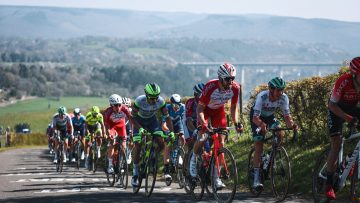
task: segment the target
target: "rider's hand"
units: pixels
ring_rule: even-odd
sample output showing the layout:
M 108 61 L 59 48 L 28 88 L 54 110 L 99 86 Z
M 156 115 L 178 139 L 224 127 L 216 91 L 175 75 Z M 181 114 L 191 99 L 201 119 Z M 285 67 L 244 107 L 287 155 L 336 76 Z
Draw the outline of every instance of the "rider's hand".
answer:
M 139 128 L 139 134 L 142 135 L 145 133 L 145 129 L 143 128 Z
M 142 141 L 141 140 L 141 135 L 140 134 L 136 134 L 132 137 L 134 138 L 132 139 L 134 143 Z
M 299 130 L 299 126 L 295 123 L 294 124 L 293 122 L 292 127 L 294 131 L 298 131 Z
M 243 125 L 239 122 L 235 124 L 236 131 L 239 133 L 242 133 L 243 131 Z
M 259 126 L 261 130 L 261 134 L 264 135 L 267 133 L 267 125 L 264 123 L 263 123 Z
M 359 123 L 359 119 L 357 117 L 353 117 L 349 123 L 351 127 L 356 127 Z
M 170 132 L 169 131 L 168 136 L 171 140 L 171 142 L 174 142 L 175 140 L 175 136 L 174 132 Z

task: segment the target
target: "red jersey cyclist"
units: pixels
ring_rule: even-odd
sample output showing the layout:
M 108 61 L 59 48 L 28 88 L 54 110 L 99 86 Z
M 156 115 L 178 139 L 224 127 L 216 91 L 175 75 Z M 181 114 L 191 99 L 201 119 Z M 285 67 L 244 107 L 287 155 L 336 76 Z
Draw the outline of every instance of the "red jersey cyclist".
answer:
M 238 98 L 240 90 L 240 85 L 234 82 L 236 71 L 235 67 L 232 64 L 226 63 L 219 67 L 217 74 L 218 74 L 218 79 L 211 80 L 205 84 L 197 107 L 197 119 L 198 123 L 201 127 L 201 130 L 199 130 L 197 140 L 194 145 L 193 153 L 194 153 L 190 162 L 190 174 L 193 178 L 197 176 L 195 154 L 200 155 L 203 146 L 207 138 L 205 132 L 211 131 L 208 125 L 208 121 L 211 120 L 211 126 L 214 128 L 221 128 L 225 129 L 227 126 L 226 114 L 224 104 L 229 100 L 231 100 L 231 116 L 237 131 L 242 133 L 242 126 L 238 120 Z M 218 177 L 218 173 L 214 173 L 215 183 L 216 188 L 221 188 L 226 187 Z M 224 145 L 226 134 L 220 134 L 219 139 L 221 147 Z
M 113 163 L 114 145 L 120 141 L 125 141 L 121 143 L 124 150 L 126 149 L 126 144 L 127 134 L 126 129 L 125 118 L 129 119 L 132 124 L 140 128 L 139 124 L 131 118 L 129 108 L 123 103 L 123 99 L 118 94 L 112 94 L 109 98 L 110 107 L 107 108 L 104 113 L 104 117 L 105 125 L 109 135 L 108 138 L 109 142 L 108 143 L 108 149 L 107 154 L 109 162 L 107 173 L 114 173 L 113 167 Z M 111 133 L 115 131 L 118 134 L 116 138 L 113 133 Z
M 330 199 L 336 200 L 336 198 L 333 186 L 333 177 L 336 167 L 337 162 L 337 158 L 340 148 L 341 141 L 342 125 L 345 121 L 350 123 L 356 125 L 360 116 L 360 108 L 356 106 L 359 104 L 360 96 L 360 57 L 356 57 L 351 60 L 349 67 L 350 69 L 350 73 L 346 73 L 340 76 L 336 81 L 331 93 L 330 99 L 328 103 L 328 123 L 329 133 L 331 144 L 331 148 L 328 156 L 327 163 L 327 179 L 326 196 Z

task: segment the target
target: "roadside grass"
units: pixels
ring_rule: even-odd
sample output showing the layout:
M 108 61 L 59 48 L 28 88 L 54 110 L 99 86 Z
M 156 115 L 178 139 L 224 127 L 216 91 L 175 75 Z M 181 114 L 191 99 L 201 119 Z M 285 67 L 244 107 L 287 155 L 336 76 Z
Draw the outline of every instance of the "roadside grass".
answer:
M 82 111 L 84 115 L 91 106 L 96 105 L 101 108 L 105 108 L 108 104 L 107 98 L 95 97 L 64 97 L 59 100 L 55 100 L 43 98 L 39 98 L 22 101 L 0 108 L 0 126 L 5 126 L 3 127 L 9 126 L 13 129 L 16 124 L 21 123 L 29 123 L 31 128 L 32 132 L 37 133 L 41 133 L 46 131 L 47 125 L 51 122 L 52 116 L 56 113 L 59 106 L 63 106 L 67 107 L 68 114 L 72 112 L 74 108 L 79 107 Z

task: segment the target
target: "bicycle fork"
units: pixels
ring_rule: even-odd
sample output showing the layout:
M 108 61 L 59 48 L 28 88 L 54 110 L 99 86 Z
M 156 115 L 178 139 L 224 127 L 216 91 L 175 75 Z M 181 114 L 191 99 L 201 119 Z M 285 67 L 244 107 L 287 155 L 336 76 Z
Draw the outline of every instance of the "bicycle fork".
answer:
M 353 152 L 348 163 L 347 164 L 341 176 L 339 184 L 339 189 L 341 190 L 345 185 L 346 178 L 347 178 L 350 172 L 353 165 L 354 163 L 355 165 L 355 161 L 358 161 L 359 163 L 360 147 L 360 143 L 359 141 Z M 359 173 L 357 178 L 359 179 Z M 359 166 L 358 168 L 358 173 L 359 171 Z

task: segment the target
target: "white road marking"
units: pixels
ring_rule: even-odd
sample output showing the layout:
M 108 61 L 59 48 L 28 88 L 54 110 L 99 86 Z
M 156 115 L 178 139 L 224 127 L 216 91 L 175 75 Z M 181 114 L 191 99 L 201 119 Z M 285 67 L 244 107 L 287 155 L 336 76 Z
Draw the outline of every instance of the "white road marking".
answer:
M 122 188 L 110 187 L 105 187 L 97 188 L 93 187 L 95 188 L 90 188 L 84 189 L 80 188 L 64 189 L 47 189 L 36 192 L 33 193 L 67 193 L 84 192 L 102 192 L 115 191 L 119 192 L 120 191 L 126 191 Z
M 15 173 L 3 174 L 0 176 L 35 176 L 52 175 L 59 175 L 59 173 L 55 172 L 49 172 L 47 173 Z M 93 172 L 89 173 L 73 172 L 64 172 L 60 174 L 65 175 L 91 175 L 89 174 L 93 175 L 94 174 Z M 53 170 L 55 170 L 54 168 Z
M 105 179 L 95 178 L 96 179 L 90 178 L 41 178 L 37 179 L 21 179 L 14 181 L 9 181 L 14 183 L 27 182 L 107 182 L 107 179 L 103 178 Z

